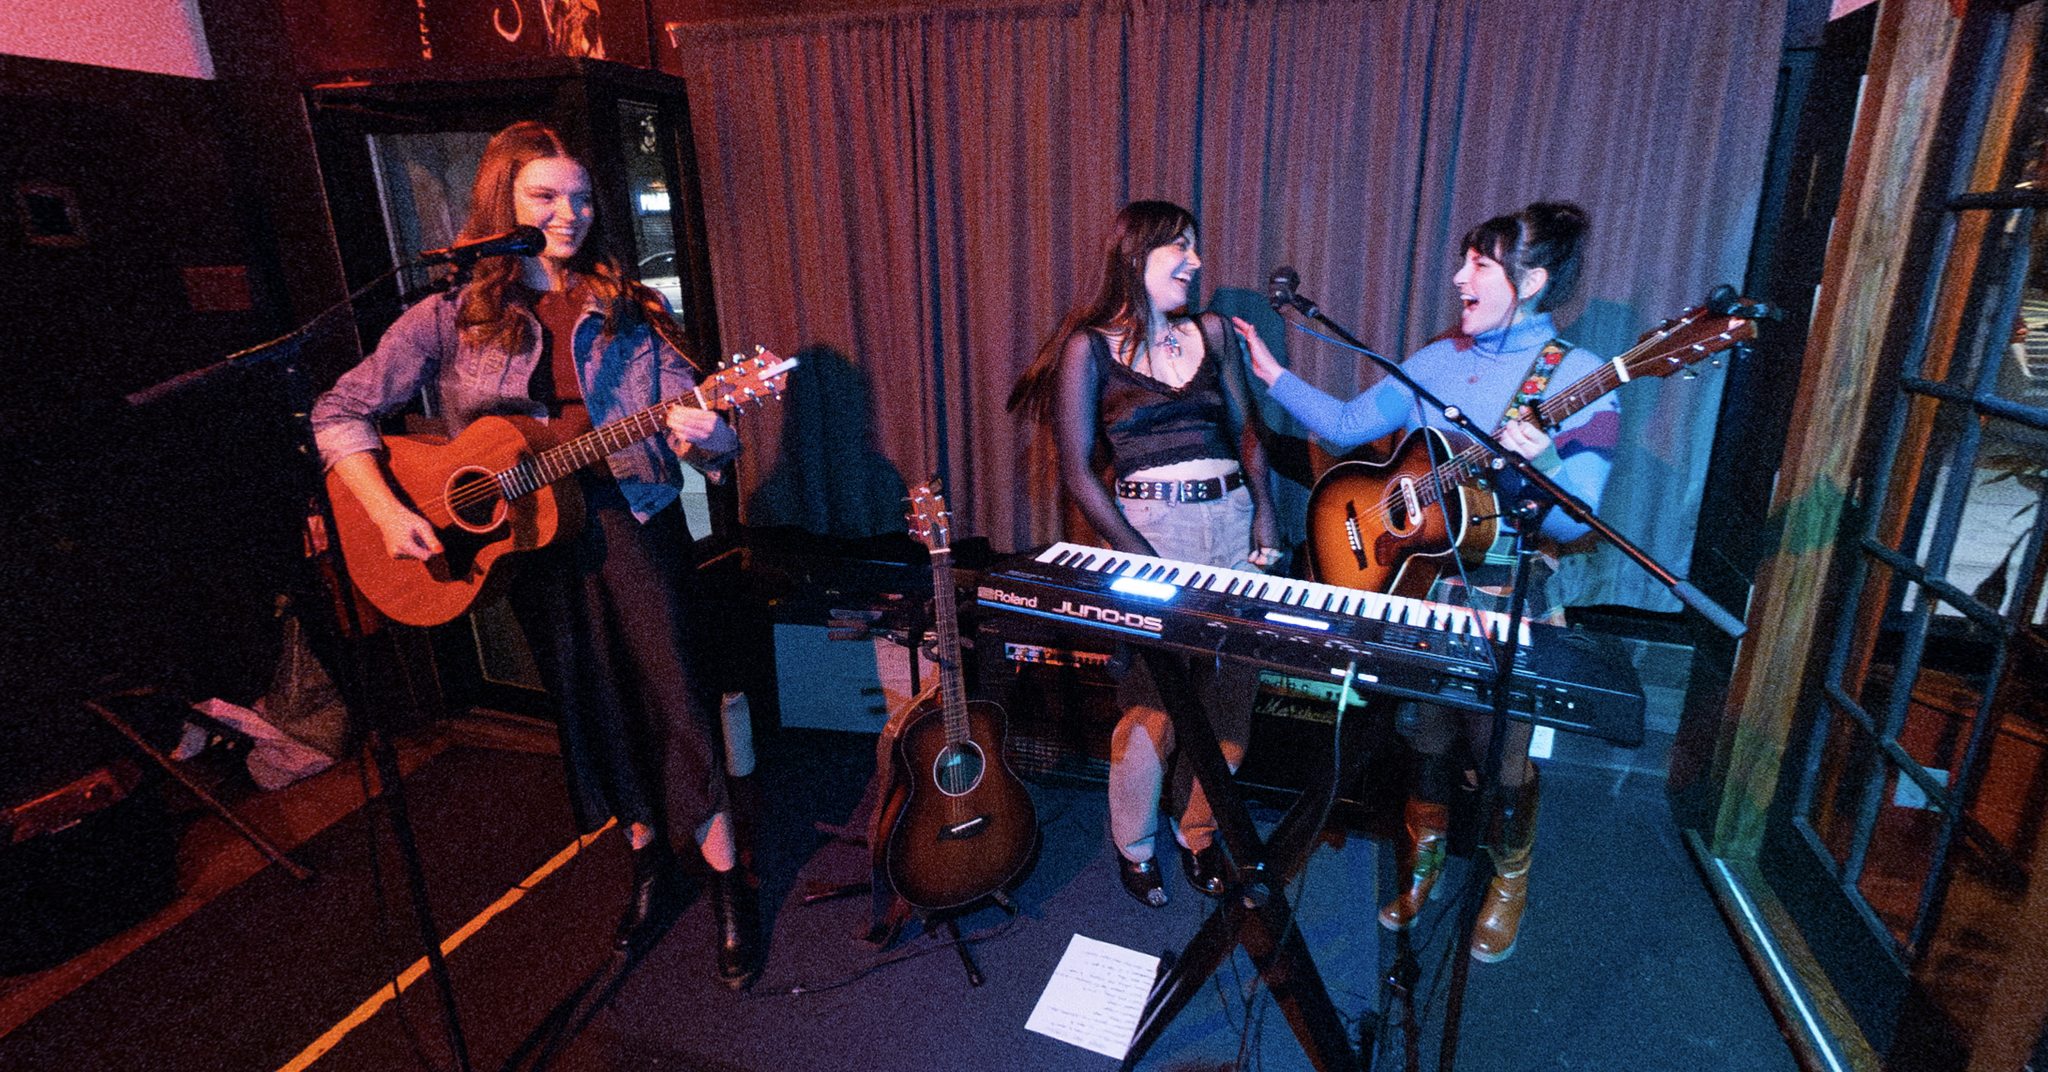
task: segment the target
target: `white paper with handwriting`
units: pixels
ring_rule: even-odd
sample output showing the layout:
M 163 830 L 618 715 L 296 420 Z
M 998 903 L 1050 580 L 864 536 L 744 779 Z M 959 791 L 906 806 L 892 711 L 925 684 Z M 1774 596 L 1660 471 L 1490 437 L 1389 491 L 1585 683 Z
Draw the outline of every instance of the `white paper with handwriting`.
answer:
M 1075 934 L 1025 1025 L 1027 1029 L 1118 1059 L 1123 1059 L 1155 978 L 1161 958 Z

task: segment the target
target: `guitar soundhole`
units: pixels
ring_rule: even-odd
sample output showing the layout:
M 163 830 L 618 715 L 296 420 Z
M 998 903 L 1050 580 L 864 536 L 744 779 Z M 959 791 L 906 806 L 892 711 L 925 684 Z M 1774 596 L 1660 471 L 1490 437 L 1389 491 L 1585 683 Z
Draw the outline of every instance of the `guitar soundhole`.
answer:
M 1409 503 L 1413 496 L 1413 487 L 1412 482 L 1404 478 L 1395 486 L 1387 504 L 1386 519 L 1389 531 L 1396 533 L 1407 533 L 1411 528 L 1412 516 L 1409 509 Z
M 945 745 L 934 760 L 933 781 L 940 791 L 948 795 L 957 796 L 971 792 L 979 783 L 985 768 L 985 760 L 978 746 L 971 741 Z
M 448 482 L 447 501 L 455 525 L 472 532 L 481 532 L 494 528 L 502 522 L 505 512 L 505 504 L 495 481 L 487 469 L 470 468 L 457 471 Z

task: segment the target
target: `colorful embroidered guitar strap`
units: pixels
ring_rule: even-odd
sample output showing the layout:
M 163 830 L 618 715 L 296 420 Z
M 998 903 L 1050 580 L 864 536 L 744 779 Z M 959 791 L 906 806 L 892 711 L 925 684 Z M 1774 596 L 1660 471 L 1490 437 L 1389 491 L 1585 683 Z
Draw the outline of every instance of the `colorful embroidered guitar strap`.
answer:
M 1507 422 L 1532 416 L 1535 403 L 1539 400 L 1566 353 L 1572 348 L 1572 344 L 1560 338 L 1553 338 L 1544 345 L 1534 360 L 1517 393 L 1505 410 L 1502 422 L 1503 428 Z M 1513 538 L 1504 529 L 1501 534 L 1483 554 L 1481 561 L 1490 566 L 1510 566 L 1514 565 Z
M 1518 392 L 1506 408 L 1502 423 L 1532 416 L 1534 404 L 1539 400 L 1564 356 L 1572 348 L 1572 344 L 1560 338 L 1554 338 L 1545 344 L 1533 362 Z

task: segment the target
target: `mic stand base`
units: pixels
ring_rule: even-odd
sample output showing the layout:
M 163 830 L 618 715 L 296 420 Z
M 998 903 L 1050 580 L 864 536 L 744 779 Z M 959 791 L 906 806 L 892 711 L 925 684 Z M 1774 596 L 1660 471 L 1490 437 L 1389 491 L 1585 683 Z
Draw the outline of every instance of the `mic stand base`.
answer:
M 1501 822 L 1496 836 L 1496 820 L 1502 805 L 1501 774 L 1506 756 L 1505 739 L 1510 726 L 1508 709 L 1515 670 L 1515 643 L 1526 612 L 1526 590 L 1534 552 L 1518 532 L 1534 523 L 1534 512 L 1526 509 L 1519 512 L 1515 573 L 1511 593 L 1506 642 L 1496 644 L 1497 670 L 1493 685 L 1493 702 L 1487 752 L 1480 771 L 1480 851 L 1476 854 L 1464 885 L 1460 888 L 1451 981 L 1446 1002 L 1445 1020 L 1438 1069 L 1447 1072 L 1454 1068 L 1466 991 L 1472 958 L 1470 948 L 1484 896 L 1496 874 L 1496 863 L 1506 836 L 1506 822 Z M 1525 765 L 1529 760 L 1525 749 L 1516 759 Z

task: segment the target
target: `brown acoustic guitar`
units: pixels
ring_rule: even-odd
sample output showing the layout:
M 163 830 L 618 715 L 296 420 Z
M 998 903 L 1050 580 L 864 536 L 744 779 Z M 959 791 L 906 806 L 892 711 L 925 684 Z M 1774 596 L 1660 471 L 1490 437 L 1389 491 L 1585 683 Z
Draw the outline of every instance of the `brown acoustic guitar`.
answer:
M 1426 427 L 1409 432 L 1383 464 L 1349 460 L 1330 467 L 1316 482 L 1307 505 L 1307 540 L 1311 567 L 1320 582 L 1423 599 L 1455 553 L 1472 560 L 1484 556 L 1502 536 L 1498 507 L 1490 484 L 1495 458 L 1482 446 L 1462 432 Z M 1529 419 L 1550 434 L 1567 418 L 1632 379 L 1671 375 L 1756 336 L 1754 319 L 1712 310 L 1731 307 L 1727 300 L 1711 300 L 1682 313 L 1641 336 L 1637 344 L 1568 387 L 1533 404 Z M 1762 308 L 1747 299 L 1734 299 L 1735 307 Z
M 1005 713 L 994 702 L 966 700 L 962 685 L 956 599 L 950 562 L 949 519 L 943 500 L 926 484 L 911 493 L 910 530 L 931 552 L 939 681 L 915 702 L 897 739 L 894 760 L 905 796 L 889 828 L 884 863 L 889 881 L 906 903 L 929 912 L 961 908 L 1019 882 L 1034 853 L 1039 833 L 1032 798 L 1007 763 Z
M 455 437 L 386 436 L 386 474 L 399 498 L 433 525 L 445 551 L 426 561 L 390 558 L 378 526 L 337 475 L 330 472 L 326 483 L 335 514 L 337 545 L 356 589 L 385 616 L 407 625 L 432 626 L 454 620 L 497 584 L 503 570 L 494 570 L 506 555 L 542 547 L 581 526 L 581 500 L 573 485 L 557 486 L 568 475 L 665 430 L 668 413 L 679 406 L 725 412 L 780 395 L 784 378 L 797 363 L 757 348 L 753 358 L 739 358 L 702 381 L 691 394 L 663 402 L 560 443 L 548 425 L 528 417 L 484 416 Z

